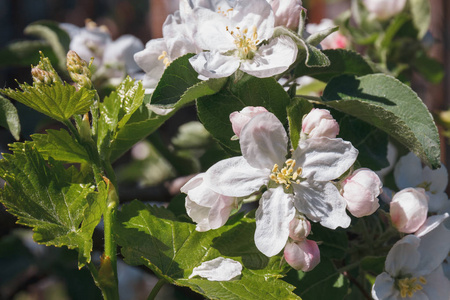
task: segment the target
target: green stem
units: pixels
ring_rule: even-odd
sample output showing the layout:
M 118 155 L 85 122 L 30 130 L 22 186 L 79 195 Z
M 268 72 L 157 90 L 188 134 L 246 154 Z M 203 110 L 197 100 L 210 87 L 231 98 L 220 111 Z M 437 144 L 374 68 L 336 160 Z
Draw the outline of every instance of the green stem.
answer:
M 167 283 L 167 280 L 163 278 L 161 278 L 154 287 L 151 292 L 147 299 L 148 300 L 154 300 L 156 296 L 164 284 Z

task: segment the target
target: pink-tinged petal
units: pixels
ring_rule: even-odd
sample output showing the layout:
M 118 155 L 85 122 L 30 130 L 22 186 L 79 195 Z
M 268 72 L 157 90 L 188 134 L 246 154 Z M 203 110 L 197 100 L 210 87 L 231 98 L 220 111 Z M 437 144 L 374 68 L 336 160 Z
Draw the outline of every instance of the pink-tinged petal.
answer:
M 244 157 L 239 156 L 220 161 L 209 168 L 205 174 L 204 181 L 207 186 L 218 194 L 234 197 L 242 197 L 247 196 L 259 190 L 264 185 L 268 183 L 271 170 L 267 169 L 258 169 L 254 168 L 248 164 Z
M 281 123 L 274 114 L 268 112 L 266 113 L 261 113 L 252 118 L 244 127 L 241 132 L 240 139 L 240 145 L 243 156 L 252 167 L 260 169 L 272 169 L 276 163 L 281 167 L 286 160 L 288 139 L 285 129 Z
M 405 156 L 401 157 L 397 163 L 394 170 L 394 176 L 396 184 L 399 189 L 403 189 L 409 187 L 415 187 L 423 182 L 422 171 L 422 165 L 420 159 L 411 152 Z
M 246 106 L 248 107 L 244 107 L 241 111 L 236 111 L 231 113 L 229 117 L 232 124 L 232 127 L 233 131 L 236 135 L 236 136 L 240 137 L 240 133 L 245 125 L 255 116 L 263 112 L 267 112 L 267 109 L 263 107 L 259 106 L 255 107 L 251 106 Z
M 218 78 L 227 77 L 233 74 L 238 68 L 240 63 L 238 58 L 232 56 L 224 55 L 218 52 L 203 52 L 189 59 L 192 66 L 199 74 L 208 78 Z
M 337 138 L 333 139 L 323 137 L 321 138 L 313 138 L 300 142 L 298 148 L 294 151 L 293 156 L 297 163 L 297 166 L 302 166 L 302 172 L 301 177 L 317 181 L 327 181 L 335 179 L 342 175 L 345 172 L 354 164 L 358 155 L 358 150 L 349 142 Z
M 289 237 L 295 241 L 301 241 L 305 239 L 310 233 L 311 229 L 311 225 L 310 223 L 304 216 L 299 214 L 299 215 L 294 218 L 289 224 Z
M 235 208 L 235 198 L 221 195 L 217 200 L 216 204 L 212 207 L 209 213 L 209 222 L 211 229 L 215 229 L 219 228 L 225 224 L 228 219 L 233 208 Z
M 293 207 L 292 194 L 288 194 L 284 193 L 283 187 L 281 186 L 274 189 L 268 189 L 262 196 L 260 200 L 259 206 L 256 212 L 256 218 L 255 243 L 258 249 L 264 254 L 269 257 L 276 255 L 284 248 L 289 235 L 289 224 L 295 215 L 295 208 Z
M 396 288 L 395 281 L 390 275 L 384 272 L 376 277 L 376 280 L 372 288 L 372 296 L 374 300 L 397 300 L 401 299 L 399 290 Z
M 302 132 L 308 135 L 309 138 L 316 138 L 321 137 L 336 138 L 339 132 L 339 125 L 335 119 L 332 116 L 329 111 L 325 109 L 321 109 L 313 108 L 304 118 L 302 122 Z
M 209 217 L 210 207 L 206 207 L 198 205 L 198 204 L 193 201 L 187 196 L 185 201 L 185 205 L 186 211 L 188 215 L 196 224 L 196 231 L 203 232 L 212 229 L 209 223 Z
M 337 188 L 330 182 L 311 182 L 305 181 L 298 184 L 293 184 L 294 192 L 294 204 L 298 211 L 302 212 L 304 214 L 311 220 L 315 222 L 320 222 L 320 224 L 328 228 L 333 229 L 337 228 L 338 226 L 346 228 L 350 225 L 351 219 L 346 213 L 346 201 L 340 194 Z
M 400 240 L 396 242 L 389 252 L 386 259 L 385 264 L 385 269 L 392 277 L 396 277 L 401 274 L 412 274 L 418 265 L 422 258 L 418 250 L 417 250 L 421 241 L 419 238 L 413 235 L 407 235 Z
M 423 285 L 422 284 L 423 288 L 422 292 L 427 295 L 428 299 L 433 300 L 448 300 L 450 296 L 450 282 L 448 278 L 444 274 L 443 270 L 441 266 L 440 266 L 428 275 L 424 276 L 427 282 L 427 283 Z
M 298 48 L 291 38 L 284 36 L 272 39 L 267 45 L 262 45 L 257 51 L 253 59 L 241 61 L 240 69 L 245 72 L 256 77 L 263 78 L 270 77 L 282 73 L 288 69 L 290 65 L 295 62 L 297 55 Z
M 240 275 L 242 271 L 242 265 L 237 261 L 227 258 L 222 257 L 218 257 L 212 260 L 204 262 L 199 266 L 194 268 L 192 273 L 189 277 L 199 276 L 207 279 L 210 281 L 228 281 L 233 279 Z
M 406 188 L 395 194 L 390 204 L 390 214 L 393 225 L 401 232 L 406 233 L 412 233 L 418 230 L 423 225 L 426 220 L 428 211 L 428 198 L 425 192 L 422 188 Z
M 292 267 L 297 270 L 301 270 L 304 272 L 310 271 L 316 267 L 320 262 L 320 252 L 318 246 L 316 242 L 311 240 L 305 240 L 301 241 L 293 242 L 288 242 L 285 247 L 284 252 L 284 257 L 287 263 Z

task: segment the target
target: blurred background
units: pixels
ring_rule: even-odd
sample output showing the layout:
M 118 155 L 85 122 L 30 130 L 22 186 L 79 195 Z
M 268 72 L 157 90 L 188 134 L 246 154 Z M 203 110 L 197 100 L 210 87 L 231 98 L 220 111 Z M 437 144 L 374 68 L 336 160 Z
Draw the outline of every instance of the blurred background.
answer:
M 89 273 L 85 268 L 78 272 L 76 265 L 76 253 L 68 250 L 37 245 L 32 240 L 30 231 L 15 224 L 15 219 L 0 206 L 0 299 L 101 299 L 99 291 L 93 283 Z M 131 34 L 139 38 L 144 44 L 151 39 L 161 37 L 162 33 L 162 25 L 167 15 L 178 9 L 178 0 L 0 0 L 0 46 L 29 37 L 24 35 L 24 28 L 31 23 L 40 20 L 51 20 L 63 23 L 71 23 L 83 28 L 86 19 L 91 19 L 99 25 L 104 25 L 109 29 L 113 40 L 124 34 Z M 177 149 L 177 140 L 183 139 L 181 125 L 187 122 L 196 120 L 195 110 L 192 106 L 182 110 L 146 142 L 140 144 L 114 165 L 122 179 L 121 194 L 121 201 L 129 201 L 137 198 L 144 201 L 166 203 L 172 198 L 180 184 L 174 179 L 173 172 L 167 165 L 167 159 L 173 158 L 180 166 L 176 171 L 177 176 L 190 174 L 189 169 L 183 170 L 186 163 L 183 159 L 183 152 Z M 446 72 L 443 82 L 436 84 L 429 83 L 420 76 L 413 76 L 412 86 L 432 112 L 447 110 L 450 105 L 450 30 L 450 0 L 431 0 L 431 24 L 429 29 L 432 42 L 429 55 L 442 63 Z M 146 299 L 152 287 L 158 280 L 147 270 L 130 267 L 124 264 L 119 264 L 121 299 Z M 324 18 L 334 18 L 351 6 L 350 0 L 304 0 L 303 5 L 307 10 L 308 22 L 317 23 Z M 21 105 L 17 105 L 22 128 L 21 140 L 28 139 L 31 133 L 42 131 L 53 126 L 50 120 L 33 112 Z M 30 67 L 5 67 L 0 65 L 0 83 L 2 87 L 17 87 L 17 82 L 31 82 Z M 189 290 L 166 285 L 156 299 L 202 299 Z M 7 144 L 15 141 L 8 130 L 0 128 L 0 152 L 7 152 Z M 448 150 L 448 142 L 442 137 L 442 161 L 450 167 L 450 157 Z M 186 129 L 203 143 L 207 139 L 201 129 L 192 127 Z M 97 251 L 96 258 L 100 255 L 102 244 L 102 235 L 99 231 L 94 247 Z M 207 140 L 211 145 L 208 151 L 220 151 L 213 141 Z M 206 156 L 202 154 L 202 168 L 207 167 L 209 163 Z M 144 170 L 142 160 L 150 160 L 151 168 Z M 167 177 L 175 180 L 166 182 Z M 138 161 L 137 165 L 133 165 L 132 161 Z M 155 156 L 149 154 L 160 152 Z

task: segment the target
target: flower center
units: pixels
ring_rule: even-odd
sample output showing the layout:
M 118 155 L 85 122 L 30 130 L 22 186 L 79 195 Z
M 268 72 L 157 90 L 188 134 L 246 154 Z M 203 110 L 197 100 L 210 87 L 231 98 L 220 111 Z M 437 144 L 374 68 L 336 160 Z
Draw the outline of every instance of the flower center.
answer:
M 295 170 L 296 161 L 292 159 L 288 159 L 285 163 L 283 168 L 280 171 L 277 164 L 275 164 L 270 175 L 270 179 L 274 181 L 276 183 L 285 185 L 286 189 L 290 189 L 290 186 L 293 182 L 299 184 L 300 182 L 300 176 L 302 172 L 302 168 L 300 167 L 296 168 Z
M 227 25 L 226 29 L 232 36 L 234 39 L 234 43 L 237 48 L 239 57 L 242 59 L 249 59 L 253 58 L 253 51 L 257 50 L 257 46 L 256 46 L 259 42 L 258 37 L 257 30 L 256 26 L 253 26 L 251 34 L 249 34 L 249 30 L 246 28 L 241 31 L 240 27 L 236 27 L 236 31 L 230 30 Z
M 158 58 L 158 60 L 162 60 L 162 61 L 166 68 L 170 65 L 172 61 L 169 59 L 166 51 L 163 51 L 161 55 Z
M 408 297 L 411 298 L 415 292 L 423 289 L 422 285 L 426 284 L 427 282 L 425 278 L 421 276 L 419 278 L 415 277 L 399 279 L 397 282 L 397 284 L 400 290 L 401 297 L 404 298 Z
M 228 17 L 229 13 L 233 11 L 233 8 L 230 8 L 226 10 L 222 10 L 220 6 L 217 9 L 217 13 L 218 13 L 226 17 Z

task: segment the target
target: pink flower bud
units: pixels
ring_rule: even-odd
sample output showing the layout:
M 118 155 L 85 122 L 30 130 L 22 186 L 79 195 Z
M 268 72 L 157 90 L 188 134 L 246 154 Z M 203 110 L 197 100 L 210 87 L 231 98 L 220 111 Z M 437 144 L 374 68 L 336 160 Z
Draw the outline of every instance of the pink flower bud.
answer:
M 376 173 L 369 169 L 365 168 L 361 168 L 352 173 L 350 176 L 345 179 L 341 185 L 341 191 L 342 195 L 346 201 L 349 212 L 356 217 L 361 217 L 370 215 L 378 209 L 379 205 L 377 197 L 379 196 L 382 190 L 382 184 L 380 179 Z
M 232 128 L 234 133 L 239 137 L 242 129 L 250 120 L 252 118 L 258 114 L 265 112 L 268 110 L 263 107 L 258 106 L 258 107 L 249 106 L 242 109 L 242 110 L 238 112 L 236 111 L 230 114 L 230 120 L 232 124 Z
M 376 18 L 383 20 L 390 18 L 402 11 L 406 3 L 406 0 L 363 0 L 364 5 L 366 6 L 367 10 L 376 16 Z
M 275 16 L 275 26 L 284 26 L 295 31 L 298 27 L 300 14 L 303 9 L 301 0 L 270 0 L 268 1 L 271 5 Z
M 296 216 L 289 224 L 289 237 L 296 241 L 301 241 L 305 239 L 309 234 L 311 230 L 311 225 L 310 223 L 305 217 L 301 216 Z
M 346 37 L 340 33 L 338 32 L 334 32 L 327 37 L 320 43 L 322 47 L 323 50 L 330 49 L 345 49 L 347 46 L 348 41 Z
M 326 137 L 335 138 L 339 132 L 339 126 L 337 122 L 331 115 L 329 111 L 325 109 L 319 109 L 313 108 L 304 118 L 302 124 L 302 132 L 308 135 L 309 138 Z
M 427 219 L 428 207 L 428 197 L 426 194 L 424 189 L 420 188 L 405 188 L 394 195 L 390 204 L 390 213 L 392 222 L 399 231 L 405 233 L 413 233 L 419 229 Z
M 305 240 L 298 242 L 288 242 L 285 247 L 284 252 L 284 257 L 287 263 L 292 267 L 297 270 L 301 270 L 305 272 L 310 271 L 315 268 L 320 261 L 320 252 L 318 246 L 316 242 L 311 240 Z

